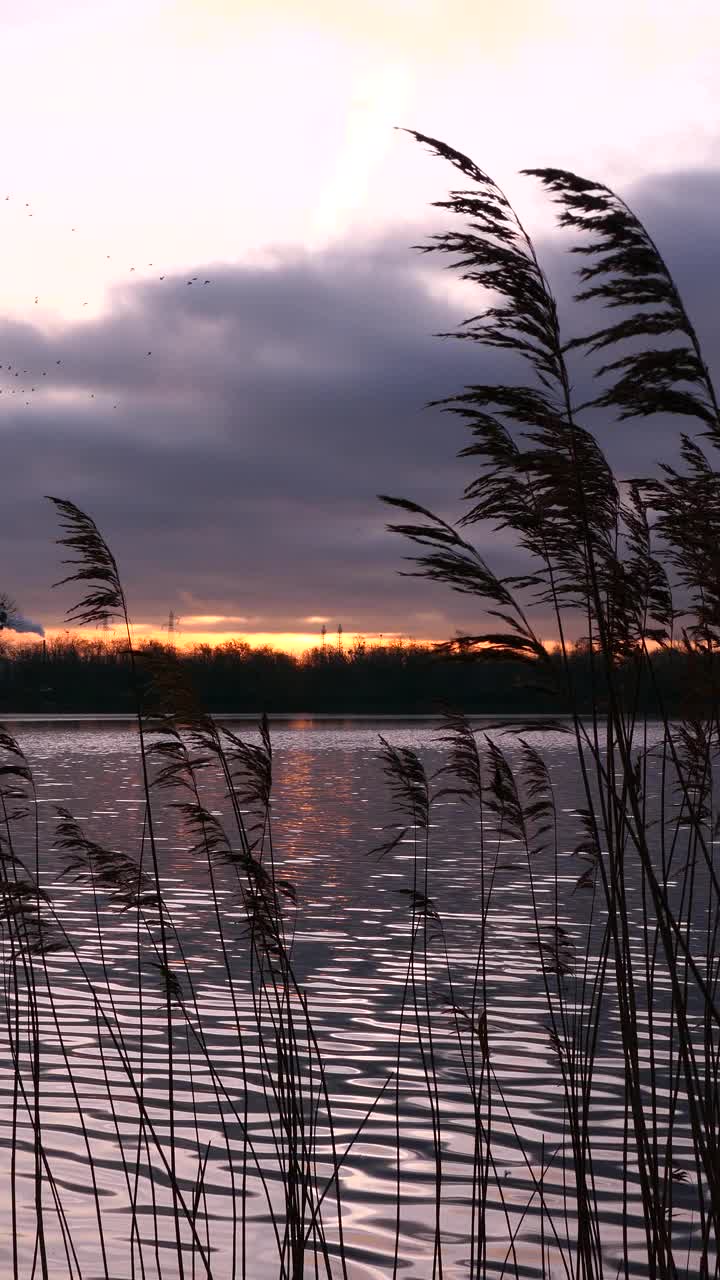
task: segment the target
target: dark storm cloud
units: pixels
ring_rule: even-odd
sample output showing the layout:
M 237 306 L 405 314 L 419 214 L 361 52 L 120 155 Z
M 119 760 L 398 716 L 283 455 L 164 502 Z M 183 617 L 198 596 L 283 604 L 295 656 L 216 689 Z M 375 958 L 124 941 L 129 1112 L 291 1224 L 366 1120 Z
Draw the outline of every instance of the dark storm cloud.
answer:
M 3 585 L 35 616 L 57 617 L 59 604 L 46 589 L 56 574 L 52 514 L 41 498 L 47 491 L 69 497 L 93 513 L 116 549 L 138 618 L 159 620 L 170 605 L 192 612 L 250 615 L 259 629 L 303 629 L 303 617 L 319 614 L 341 619 L 346 629 L 427 632 L 474 624 L 472 605 L 442 588 L 396 577 L 404 547 L 384 531 L 385 513 L 374 497 L 379 490 L 409 495 L 451 517 L 460 511 L 459 492 L 472 475 L 471 464 L 454 460 L 466 437 L 459 421 L 423 403 L 509 369 L 467 345 L 430 336 L 454 326 L 468 309 L 434 259 L 420 258 L 408 247 L 416 237 L 406 231 L 389 239 L 312 254 L 285 254 L 266 266 L 216 266 L 118 291 L 108 315 L 53 337 L 9 321 L 0 327 L 4 364 L 28 371 L 27 381 L 55 395 L 8 408 L 10 381 L 6 382 L 0 417 L 5 482 L 0 527 L 5 548 Z M 713 214 L 720 195 L 720 174 L 695 173 L 646 181 L 631 194 L 675 272 L 711 358 L 719 348 L 708 265 L 719 260 L 720 237 Z M 602 431 L 602 440 L 621 471 L 634 475 L 667 449 L 678 424 L 643 422 Z M 545 247 L 550 273 L 566 297 L 570 284 L 555 240 Z M 507 538 L 494 538 L 490 555 L 503 572 L 517 563 Z M 435 610 L 444 615 L 431 623 L 423 616 Z

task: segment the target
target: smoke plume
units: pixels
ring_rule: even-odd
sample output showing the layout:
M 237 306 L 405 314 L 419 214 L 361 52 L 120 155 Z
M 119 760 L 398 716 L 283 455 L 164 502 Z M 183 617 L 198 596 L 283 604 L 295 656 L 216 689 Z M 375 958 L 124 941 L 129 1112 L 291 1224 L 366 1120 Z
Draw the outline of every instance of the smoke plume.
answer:
M 33 622 L 31 618 L 25 618 L 12 607 L 5 604 L 4 600 L 0 598 L 0 631 L 8 631 L 31 632 L 32 635 L 45 636 L 45 628 L 41 622 Z
M 9 627 L 16 632 L 29 633 L 34 633 L 42 637 L 45 635 L 44 627 L 39 623 L 21 616 L 9 619 Z

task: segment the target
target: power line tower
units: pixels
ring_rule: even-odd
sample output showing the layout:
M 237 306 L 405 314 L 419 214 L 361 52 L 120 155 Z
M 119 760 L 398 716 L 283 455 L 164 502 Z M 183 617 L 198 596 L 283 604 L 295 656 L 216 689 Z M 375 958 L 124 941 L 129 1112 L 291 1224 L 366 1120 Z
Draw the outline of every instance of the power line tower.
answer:
M 325 624 L 323 623 L 321 627 L 321 644 L 323 653 L 325 653 L 326 645 L 326 641 L 327 629 Z
M 339 654 L 342 654 L 343 650 L 343 628 L 341 623 L 338 623 L 337 632 L 337 649 Z
M 180 627 L 180 617 L 170 608 L 167 622 L 162 625 L 162 629 L 166 630 L 168 634 L 168 644 L 174 646 L 177 633 Z

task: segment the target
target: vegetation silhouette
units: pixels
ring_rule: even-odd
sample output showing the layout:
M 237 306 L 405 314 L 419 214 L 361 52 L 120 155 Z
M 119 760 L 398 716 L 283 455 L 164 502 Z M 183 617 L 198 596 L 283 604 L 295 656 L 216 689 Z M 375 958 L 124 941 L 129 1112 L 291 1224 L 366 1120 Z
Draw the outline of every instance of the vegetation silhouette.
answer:
M 269 647 L 253 647 L 242 641 L 187 646 L 180 650 L 154 642 L 137 646 L 136 655 L 140 671 L 164 657 L 182 667 L 206 709 L 216 714 L 414 714 L 434 715 L 453 707 L 475 715 L 546 713 L 558 711 L 557 691 L 565 665 L 571 673 L 576 704 L 587 714 L 596 700 L 605 698 L 604 684 L 586 643 L 576 642 L 564 656 L 558 645 L 548 649 L 547 670 L 541 678 L 524 663 L 502 655 L 491 663 L 478 663 L 473 648 L 456 641 L 438 647 L 410 642 L 376 645 L 357 642 L 342 649 L 318 646 L 299 656 Z M 0 643 L 0 715 L 15 712 L 55 714 L 133 713 L 134 703 L 128 679 L 129 655 L 124 642 L 70 634 L 39 644 Z M 637 691 L 641 710 L 659 717 L 663 706 L 674 714 L 688 706 L 688 657 L 681 649 L 659 649 L 650 656 L 652 680 L 646 672 L 640 682 L 630 665 L 624 675 Z
M 513 354 L 520 370 L 514 383 L 472 385 L 442 403 L 467 421 L 476 476 L 465 488 L 466 512 L 458 526 L 405 497 L 385 497 L 396 513 L 392 528 L 410 543 L 410 571 L 476 599 L 479 625 L 435 651 L 316 653 L 307 660 L 224 649 L 179 655 L 171 646 L 136 647 L 116 560 L 93 520 L 68 500 L 55 498 L 72 582 L 81 590 L 69 620 L 94 625 L 115 617 L 126 631 L 123 645 L 51 644 L 43 668 L 77 707 L 81 686 L 135 708 L 143 823 L 135 853 L 90 838 L 67 807 L 57 809 L 56 846 L 94 924 L 94 970 L 72 912 L 63 918 L 44 876 L 33 771 L 12 734 L 2 732 L 0 921 L 12 1097 L 10 1188 L 13 1280 L 28 1266 L 48 1280 L 50 1229 L 62 1240 L 66 1275 L 80 1275 L 68 1189 L 56 1174 L 43 1103 L 48 1018 L 89 1170 L 92 1219 L 103 1276 L 111 1277 L 99 1155 L 83 1111 L 84 1097 L 52 983 L 52 952 L 65 947 L 91 1004 L 109 1128 L 126 1187 L 128 1268 L 132 1275 L 192 1275 L 253 1277 L 259 1230 L 280 1280 L 349 1278 L 367 1265 L 394 1280 L 402 1270 L 408 1163 L 405 1144 L 424 1122 L 428 1148 L 424 1231 L 412 1220 L 414 1261 L 439 1280 L 457 1265 L 474 1278 L 565 1275 L 568 1279 L 716 1277 L 720 1228 L 720 825 L 714 773 L 720 739 L 717 663 L 720 640 L 720 477 L 709 452 L 720 444 L 720 414 L 707 365 L 675 284 L 650 235 L 618 196 L 597 182 L 555 169 L 528 170 L 554 197 L 580 263 L 579 306 L 610 309 L 620 319 L 568 340 L 535 246 L 501 189 L 467 157 L 425 134 L 412 135 L 461 173 L 464 185 L 439 204 L 460 223 L 424 248 L 442 253 L 491 300 L 456 336 Z M 445 762 L 432 777 L 419 753 L 383 737 L 379 751 L 395 811 L 368 856 L 393 861 L 407 915 L 407 962 L 393 995 L 398 1050 L 360 1123 L 339 1127 L 330 1083 L 335 1050 L 319 1037 L 292 955 L 301 904 L 296 885 L 275 869 L 272 733 L 264 716 L 253 742 L 217 722 L 203 700 L 310 697 L 370 711 L 384 663 L 413 707 L 449 690 L 459 701 L 536 697 L 555 716 L 480 730 L 457 710 L 438 729 Z M 523 977 L 540 985 L 561 1139 L 551 1151 L 510 1102 L 503 1022 L 490 974 L 517 983 L 517 971 L 506 971 L 508 888 L 521 874 L 533 948 Z M 214 909 L 216 950 L 238 1057 L 230 1086 L 215 1064 L 206 1005 L 169 904 L 157 818 L 170 809 L 183 820 Z M 445 867 L 435 858 L 437 805 L 468 805 L 475 830 L 472 981 L 459 980 L 458 915 L 445 909 Z M 679 432 L 677 455 L 643 478 L 616 476 L 587 421 L 677 415 L 693 423 L 700 435 Z M 356 1217 L 347 1230 L 344 1167 L 375 1110 L 382 1111 L 382 1144 L 391 1145 L 394 1180 L 369 1256 Z M 531 737 L 551 726 L 573 743 L 581 802 L 565 809 L 548 762 Z M 30 700 L 42 675 L 37 651 L 6 660 L 5 685 Z M 510 531 L 527 559 L 522 572 L 502 577 L 492 568 L 492 530 Z M 446 1120 L 458 1079 L 465 1091 L 467 1150 L 448 1152 Z M 130 922 L 131 956 L 116 973 L 106 949 L 114 911 Z M 599 358 L 597 395 L 577 405 L 570 362 Z M 219 1221 L 209 1173 L 226 1178 L 229 1225 Z M 520 1187 L 507 1187 L 501 1166 L 509 1146 L 524 1175 Z M 32 1228 L 19 1232 L 22 1187 L 33 1185 Z M 180 1087 L 190 1094 L 196 1130 L 181 1126 Z M 149 1056 L 162 1059 L 162 1088 L 145 1084 Z M 538 633 L 549 608 L 556 622 L 556 651 Z M 223 813 L 205 802 L 210 778 L 224 788 Z M 621 1091 L 609 1095 L 608 1066 L 621 1062 Z M 211 1143 L 200 1128 L 197 1111 L 217 1117 Z M 137 1002 L 139 1028 L 127 1028 L 127 993 Z M 476 525 L 483 534 L 482 555 L 464 533 Z M 453 1059 L 443 1060 L 450 1023 Z M 571 644 L 580 617 L 585 641 Z M 438 973 L 451 1000 L 438 997 Z

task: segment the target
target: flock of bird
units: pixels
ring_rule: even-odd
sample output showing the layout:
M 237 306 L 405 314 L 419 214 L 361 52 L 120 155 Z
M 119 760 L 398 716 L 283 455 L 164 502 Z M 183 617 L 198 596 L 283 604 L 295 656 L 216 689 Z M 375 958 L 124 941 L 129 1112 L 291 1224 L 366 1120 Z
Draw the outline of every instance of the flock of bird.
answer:
M 18 361 L 16 356 L 13 361 L 0 363 L 0 406 L 11 404 L 13 408 L 24 401 L 24 407 L 30 408 L 33 403 L 32 397 L 42 393 L 48 386 L 53 384 L 53 367 L 32 369 L 22 367 L 27 361 Z M 191 287 L 197 284 L 203 287 L 213 284 L 211 278 L 205 278 L 200 282 L 200 277 L 196 275 L 185 281 L 185 287 Z M 176 279 L 179 284 L 182 277 L 168 274 L 167 270 L 157 277 L 159 282 Z M 29 201 L 22 202 L 27 217 L 32 218 L 34 214 Z M 61 357 L 54 361 L 54 367 L 63 366 L 64 362 Z M 40 305 L 40 295 L 34 295 L 33 301 L 34 305 Z M 132 265 L 127 268 L 129 274 L 136 273 L 136 267 Z M 94 392 L 87 392 L 88 400 L 96 399 Z M 4 197 L 6 202 L 13 202 L 13 197 L 9 194 Z M 78 226 L 71 226 L 70 233 L 78 233 Z M 147 262 L 147 269 L 154 269 L 154 262 Z M 147 350 L 144 358 L 152 357 L 152 350 Z M 112 261 L 112 255 L 108 253 L 105 261 Z M 85 299 L 81 307 L 87 307 L 90 303 Z M 119 401 L 112 404 L 113 409 L 117 409 Z M 20 397 L 20 400 L 10 401 L 13 396 Z M 50 384 L 40 381 L 50 378 Z

